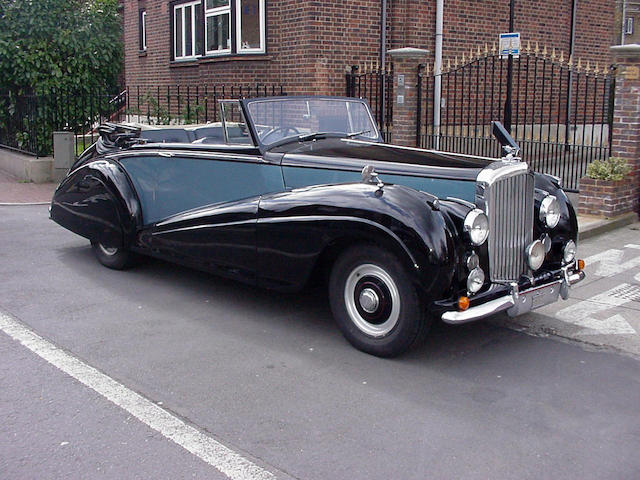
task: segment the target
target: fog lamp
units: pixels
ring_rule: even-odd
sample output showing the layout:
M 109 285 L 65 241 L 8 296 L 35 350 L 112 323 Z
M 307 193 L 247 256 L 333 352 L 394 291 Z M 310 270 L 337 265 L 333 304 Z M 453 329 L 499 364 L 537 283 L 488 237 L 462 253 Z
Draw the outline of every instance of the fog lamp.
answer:
M 536 240 L 527 247 L 526 253 L 528 265 L 534 271 L 539 269 L 542 265 L 544 261 L 546 253 L 545 248 L 543 244 L 540 240 Z
M 473 293 L 477 293 L 482 287 L 484 283 L 485 279 L 485 275 L 483 271 L 480 267 L 475 267 L 469 274 L 467 280 L 467 288 L 468 292 Z
M 567 264 L 571 262 L 575 259 L 576 253 L 576 245 L 574 241 L 570 240 L 569 240 L 563 249 L 563 259 L 566 265 Z

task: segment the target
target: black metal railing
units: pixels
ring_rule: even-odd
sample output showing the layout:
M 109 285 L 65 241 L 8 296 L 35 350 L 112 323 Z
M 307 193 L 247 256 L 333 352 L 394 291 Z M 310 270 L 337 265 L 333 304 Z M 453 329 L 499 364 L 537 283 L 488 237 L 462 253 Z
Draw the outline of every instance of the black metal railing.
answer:
M 393 64 L 388 63 L 384 70 L 380 69 L 378 65 L 372 63 L 361 66 L 351 66 L 351 72 L 346 74 L 346 96 L 366 99 L 371 107 L 372 112 L 385 141 L 392 142 L 393 122 Z
M 53 154 L 52 132 L 66 130 L 74 133 L 78 155 L 98 138 L 97 127 L 105 121 L 165 125 L 195 124 L 221 121 L 218 100 L 285 95 L 283 86 L 243 85 L 187 86 L 169 85 L 151 87 L 141 86 L 127 87 L 112 93 L 80 94 L 63 91 L 53 91 L 45 95 L 22 95 L 0 94 L 0 145 L 27 153 L 43 156 Z
M 439 78 L 441 83 L 441 99 L 438 106 L 434 106 L 435 85 L 438 77 L 426 68 L 419 73 L 418 92 L 421 102 L 418 117 L 418 146 L 472 155 L 496 157 L 501 155 L 500 146 L 491 134 L 491 121 L 500 120 L 509 128 L 512 135 L 521 147 L 521 156 L 537 171 L 548 173 L 561 177 L 567 190 L 577 191 L 580 177 L 584 176 L 588 164 L 595 160 L 610 157 L 613 107 L 614 77 L 610 68 L 565 58 L 554 51 L 526 48 L 519 58 L 514 58 L 511 79 L 507 74 L 507 61 L 485 47 L 484 53 L 478 50 L 470 57 L 463 57 L 462 62 L 447 62 Z M 438 108 L 439 122 L 434 114 L 434 108 Z
M 118 114 L 123 112 L 126 100 L 122 92 L 82 94 L 59 90 L 54 90 L 45 95 L 15 95 L 8 93 L 0 94 L 0 145 L 26 153 L 42 156 L 52 155 L 53 151 L 52 132 L 57 131 L 73 131 L 76 135 L 76 142 L 81 142 L 77 149 L 83 149 L 92 143 L 86 136 L 100 122 L 117 119 Z

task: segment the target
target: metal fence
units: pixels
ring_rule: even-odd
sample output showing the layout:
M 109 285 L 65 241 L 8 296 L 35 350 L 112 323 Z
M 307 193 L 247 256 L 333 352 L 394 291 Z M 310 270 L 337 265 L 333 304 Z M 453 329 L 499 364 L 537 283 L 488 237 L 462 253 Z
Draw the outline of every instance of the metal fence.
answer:
M 112 93 L 80 94 L 63 91 L 53 91 L 46 95 L 24 95 L 0 94 L 0 146 L 11 148 L 26 153 L 42 156 L 51 155 L 53 147 L 52 132 L 57 131 L 70 131 L 75 134 L 76 152 L 80 153 L 97 139 L 97 127 L 105 121 L 138 123 L 158 125 L 210 123 L 220 121 L 218 100 L 281 95 L 286 95 L 283 86 L 244 85 L 187 86 L 170 85 L 159 87 L 128 87 Z
M 388 63 L 383 71 L 377 64 L 370 63 L 360 66 L 353 66 L 350 72 L 346 74 L 346 96 L 366 99 L 370 105 L 372 112 L 385 141 L 392 142 L 393 122 L 393 63 Z
M 71 131 L 76 134 L 76 139 L 86 146 L 90 144 L 86 136 L 91 135 L 94 127 L 101 122 L 115 119 L 123 109 L 126 100 L 122 92 L 83 94 L 55 90 L 46 95 L 26 95 L 0 94 L 0 145 L 26 153 L 42 156 L 52 155 L 53 149 L 52 132 L 62 130 Z
M 419 73 L 418 90 L 420 105 L 418 112 L 418 145 L 422 147 L 473 155 L 496 157 L 500 155 L 500 146 L 492 136 L 490 127 L 492 119 L 503 121 L 521 147 L 522 157 L 537 171 L 553 174 L 562 178 L 567 189 L 577 192 L 579 180 L 586 172 L 587 165 L 596 159 L 602 159 L 610 156 L 613 108 L 614 76 L 610 68 L 565 58 L 555 52 L 528 46 L 519 58 L 511 58 L 512 66 L 494 50 L 477 50 L 469 57 L 447 62 L 440 77 L 442 94 L 439 105 L 434 105 L 434 91 L 437 78 L 428 68 Z M 439 122 L 434 120 L 434 107 L 439 109 Z

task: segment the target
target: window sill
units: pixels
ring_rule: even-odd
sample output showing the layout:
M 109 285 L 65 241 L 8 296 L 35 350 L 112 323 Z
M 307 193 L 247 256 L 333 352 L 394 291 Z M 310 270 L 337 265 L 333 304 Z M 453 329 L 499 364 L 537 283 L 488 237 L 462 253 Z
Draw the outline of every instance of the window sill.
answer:
M 269 61 L 273 58 L 271 56 L 263 53 L 259 54 L 234 54 L 222 56 L 208 56 L 202 57 L 198 59 L 199 63 L 215 63 L 235 61 Z
M 192 67 L 197 66 L 198 66 L 199 63 L 197 57 L 196 59 L 178 60 L 174 60 L 170 62 L 170 68 Z

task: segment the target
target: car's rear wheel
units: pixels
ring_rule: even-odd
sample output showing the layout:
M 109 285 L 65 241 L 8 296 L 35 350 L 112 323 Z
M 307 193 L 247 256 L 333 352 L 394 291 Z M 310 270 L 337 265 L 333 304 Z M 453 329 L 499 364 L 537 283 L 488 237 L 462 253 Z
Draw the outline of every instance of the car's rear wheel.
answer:
M 112 247 L 108 247 L 99 242 L 92 241 L 91 243 L 95 256 L 101 264 L 109 268 L 119 270 L 125 269 L 131 267 L 134 261 L 134 254 L 128 250 L 122 248 Z
M 343 334 L 352 345 L 365 352 L 382 357 L 394 357 L 406 351 L 423 338 L 431 321 L 425 314 L 421 299 L 404 266 L 393 254 L 372 245 L 360 245 L 345 251 L 334 264 L 330 278 L 329 293 L 332 312 Z

